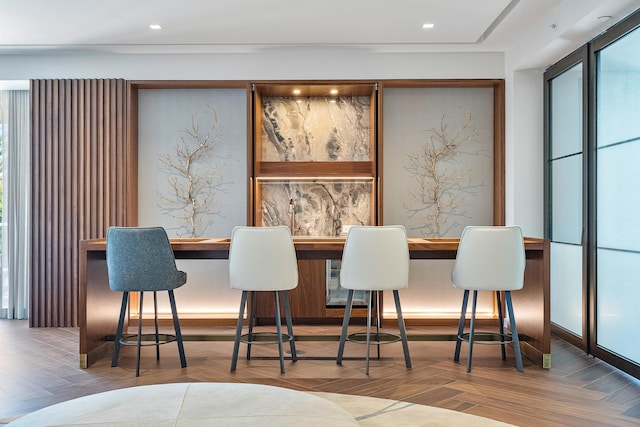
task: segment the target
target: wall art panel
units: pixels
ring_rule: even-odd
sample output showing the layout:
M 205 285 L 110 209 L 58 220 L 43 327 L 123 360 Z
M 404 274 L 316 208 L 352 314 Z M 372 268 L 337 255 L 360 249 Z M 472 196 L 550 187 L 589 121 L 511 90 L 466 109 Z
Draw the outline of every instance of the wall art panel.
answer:
M 465 225 L 489 225 L 493 223 L 494 105 L 493 88 L 393 88 L 384 90 L 384 137 L 383 214 L 385 223 L 397 223 L 405 225 L 410 237 L 458 237 Z

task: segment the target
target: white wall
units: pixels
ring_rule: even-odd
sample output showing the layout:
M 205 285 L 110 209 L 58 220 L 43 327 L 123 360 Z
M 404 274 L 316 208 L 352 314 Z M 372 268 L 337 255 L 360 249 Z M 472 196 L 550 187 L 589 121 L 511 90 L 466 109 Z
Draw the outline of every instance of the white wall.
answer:
M 544 170 L 543 93 L 543 72 L 539 70 L 513 71 L 506 80 L 506 127 L 505 167 L 506 183 L 506 224 L 516 224 L 521 226 L 525 235 L 533 237 L 544 237 Z

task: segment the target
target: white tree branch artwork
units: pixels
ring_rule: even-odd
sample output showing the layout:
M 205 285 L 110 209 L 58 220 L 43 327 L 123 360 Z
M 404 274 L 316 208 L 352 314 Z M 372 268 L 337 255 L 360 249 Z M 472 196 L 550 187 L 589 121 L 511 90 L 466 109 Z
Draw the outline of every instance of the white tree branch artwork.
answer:
M 168 176 L 169 189 L 164 194 L 160 194 L 160 202 L 163 212 L 172 217 L 179 220 L 181 224 L 176 232 L 179 237 L 196 237 L 203 234 L 214 221 L 214 217 L 221 214 L 216 207 L 216 195 L 224 191 L 227 184 L 223 179 L 225 164 L 219 165 L 213 161 L 214 154 L 212 150 L 222 135 L 219 125 L 216 111 L 209 106 L 208 110 L 209 126 L 205 132 L 201 132 L 197 118 L 197 114 L 193 114 L 190 126 L 180 131 L 182 135 L 173 155 L 167 154 L 159 156 L 162 167 Z
M 420 225 L 414 228 L 424 237 L 443 237 L 453 228 L 459 225 L 456 219 L 469 216 L 465 209 L 465 196 L 475 193 L 475 186 L 472 181 L 473 165 L 461 164 L 461 158 L 466 147 L 473 143 L 480 135 L 480 131 L 474 125 L 469 111 L 460 107 L 456 118 L 450 118 L 449 113 L 443 113 L 439 126 L 435 126 L 427 130 L 427 140 L 418 152 L 408 154 L 405 168 L 411 176 L 413 184 L 408 189 L 409 201 L 404 206 L 409 218 L 420 218 Z

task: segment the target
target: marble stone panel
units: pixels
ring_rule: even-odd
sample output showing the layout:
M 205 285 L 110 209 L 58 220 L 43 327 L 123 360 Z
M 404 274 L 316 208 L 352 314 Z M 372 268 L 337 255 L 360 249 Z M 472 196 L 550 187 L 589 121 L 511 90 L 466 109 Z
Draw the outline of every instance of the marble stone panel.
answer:
M 368 179 L 360 180 L 334 181 L 259 181 L 259 188 L 261 203 L 261 226 L 269 226 L 282 225 L 293 226 L 294 236 L 311 236 L 334 237 L 342 234 L 344 226 L 355 225 L 371 225 L 372 181 Z
M 370 97 L 264 97 L 262 101 L 262 141 L 261 156 L 263 161 L 368 161 L 370 157 Z

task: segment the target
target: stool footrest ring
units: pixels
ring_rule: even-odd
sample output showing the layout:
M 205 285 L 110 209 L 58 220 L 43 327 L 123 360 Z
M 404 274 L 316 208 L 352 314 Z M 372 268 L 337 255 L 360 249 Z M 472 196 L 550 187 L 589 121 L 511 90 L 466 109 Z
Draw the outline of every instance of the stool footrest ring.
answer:
M 495 332 L 475 332 L 474 335 L 473 343 L 484 344 L 507 344 L 513 342 L 511 334 L 502 334 Z M 461 340 L 469 343 L 469 333 L 465 333 L 457 337 Z
M 141 334 L 141 346 L 161 345 L 177 341 L 176 340 L 176 336 L 169 334 L 157 334 L 158 342 L 156 342 L 156 334 Z M 120 344 L 128 346 L 137 346 L 138 335 L 128 335 L 124 336 L 120 339 Z
M 370 334 L 370 344 L 387 344 L 396 342 L 401 340 L 400 335 L 385 332 L 383 333 L 378 332 L 374 332 Z M 366 332 L 359 332 L 348 335 L 346 338 L 349 341 L 360 344 L 366 344 Z
M 240 340 L 241 343 L 250 344 L 274 344 L 278 342 L 277 333 L 275 332 L 252 332 L 254 333 L 241 335 Z M 283 343 L 288 342 L 293 340 L 293 337 L 287 334 L 283 333 L 282 338 Z

